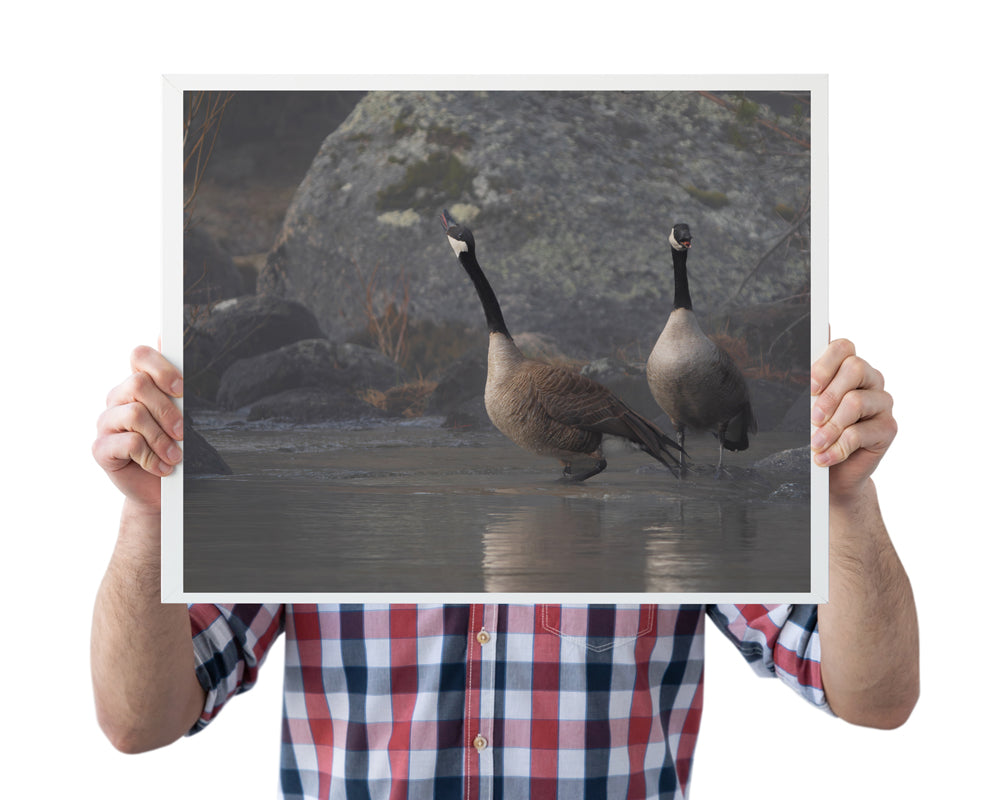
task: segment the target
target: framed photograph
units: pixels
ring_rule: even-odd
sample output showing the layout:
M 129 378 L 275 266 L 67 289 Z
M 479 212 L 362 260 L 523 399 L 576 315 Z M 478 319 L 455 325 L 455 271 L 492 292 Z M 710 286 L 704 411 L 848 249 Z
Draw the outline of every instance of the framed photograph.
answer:
M 164 352 L 185 374 L 185 463 L 163 482 L 162 597 L 167 602 L 543 601 L 626 602 L 824 602 L 828 591 L 827 475 L 810 460 L 809 369 L 827 343 L 828 135 L 825 75 L 733 75 L 729 76 L 353 77 L 169 76 L 164 79 Z

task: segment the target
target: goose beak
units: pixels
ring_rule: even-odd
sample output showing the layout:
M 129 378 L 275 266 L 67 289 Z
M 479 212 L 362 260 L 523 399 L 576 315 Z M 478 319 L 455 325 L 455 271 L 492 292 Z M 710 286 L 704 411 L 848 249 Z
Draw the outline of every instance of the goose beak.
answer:
M 440 215 L 440 219 L 443 229 L 447 232 L 451 228 L 458 225 L 445 208 Z

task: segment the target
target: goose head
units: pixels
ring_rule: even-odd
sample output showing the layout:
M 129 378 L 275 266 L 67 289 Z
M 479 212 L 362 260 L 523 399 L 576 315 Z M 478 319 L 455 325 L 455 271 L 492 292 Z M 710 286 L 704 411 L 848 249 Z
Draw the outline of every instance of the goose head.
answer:
M 691 232 L 689 226 L 685 223 L 676 223 L 673 227 L 670 234 L 669 241 L 672 248 L 679 251 L 690 249 L 692 242 Z
M 458 223 L 454 220 L 445 208 L 440 216 L 440 220 L 456 256 L 460 257 L 464 253 L 468 253 L 473 256 L 475 252 L 475 242 L 472 232 L 465 226 Z

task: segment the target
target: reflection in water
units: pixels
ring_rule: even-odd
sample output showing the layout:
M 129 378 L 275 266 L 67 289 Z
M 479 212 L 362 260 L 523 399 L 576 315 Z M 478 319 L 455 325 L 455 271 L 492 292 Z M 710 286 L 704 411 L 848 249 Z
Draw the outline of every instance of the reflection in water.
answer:
M 803 444 L 793 437 L 764 434 L 755 441 L 756 454 L 727 465 L 733 478 L 716 481 L 712 476 L 713 439 L 705 438 L 704 469 L 679 482 L 640 453 L 616 453 L 607 471 L 581 486 L 556 483 L 545 461 L 528 457 L 496 433 L 459 434 L 420 423 L 370 429 L 221 427 L 204 431 L 235 470 L 232 476 L 185 479 L 185 590 L 190 592 L 429 593 L 668 592 L 805 592 L 809 590 L 809 494 L 779 501 L 770 498 L 777 483 L 749 471 L 748 465 L 771 452 Z

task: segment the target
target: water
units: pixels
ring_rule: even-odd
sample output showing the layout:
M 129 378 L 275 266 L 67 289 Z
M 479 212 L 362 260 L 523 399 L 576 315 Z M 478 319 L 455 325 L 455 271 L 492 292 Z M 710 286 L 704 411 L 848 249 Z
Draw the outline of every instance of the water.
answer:
M 439 419 L 359 427 L 250 425 L 211 415 L 199 419 L 199 429 L 233 468 L 232 476 L 189 477 L 185 483 L 184 542 L 184 588 L 186 592 L 433 593 L 809 592 L 809 487 L 774 492 L 780 481 L 753 474 L 748 466 L 768 454 L 804 444 L 804 435 L 762 434 L 754 439 L 749 452 L 725 455 L 731 478 L 714 480 L 715 439 L 689 436 L 688 447 L 699 467 L 680 481 L 643 453 L 612 443 L 605 447 L 609 468 L 582 484 L 559 483 L 559 463 L 523 452 L 495 431 L 463 432 L 441 429 Z

